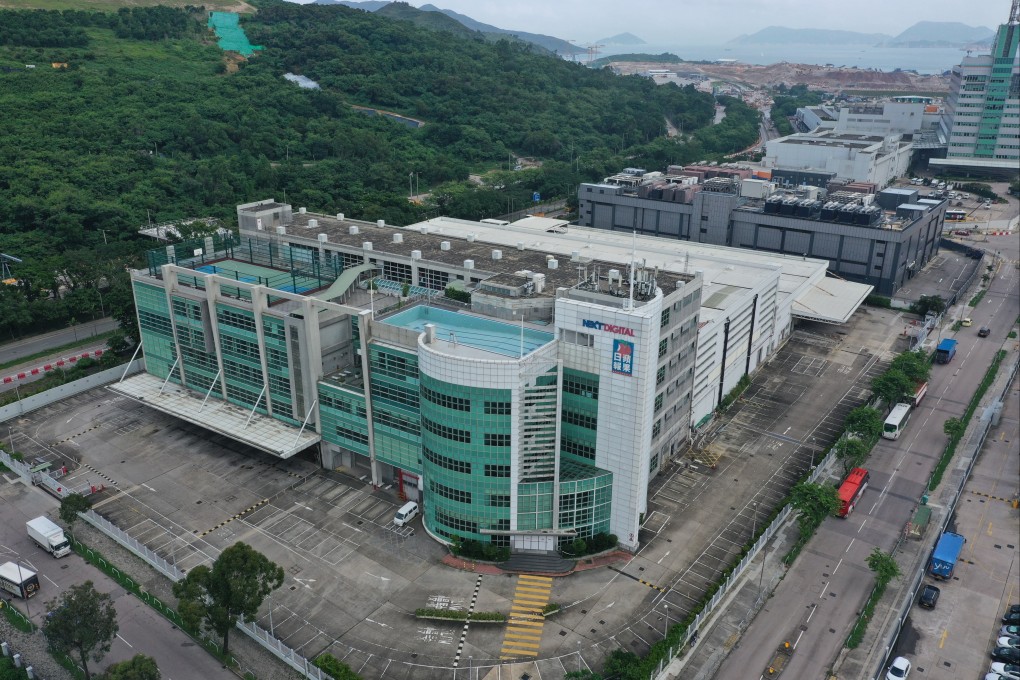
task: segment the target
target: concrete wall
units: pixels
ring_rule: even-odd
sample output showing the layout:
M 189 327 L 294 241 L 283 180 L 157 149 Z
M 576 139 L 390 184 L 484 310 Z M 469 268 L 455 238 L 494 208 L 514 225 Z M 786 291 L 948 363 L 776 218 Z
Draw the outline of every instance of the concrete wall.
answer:
M 0 422 L 12 419 L 65 398 L 70 397 L 103 385 L 119 380 L 127 367 L 127 375 L 132 375 L 144 371 L 144 359 L 137 359 L 128 366 L 122 365 L 111 368 L 73 382 L 68 383 L 20 400 L 0 408 Z

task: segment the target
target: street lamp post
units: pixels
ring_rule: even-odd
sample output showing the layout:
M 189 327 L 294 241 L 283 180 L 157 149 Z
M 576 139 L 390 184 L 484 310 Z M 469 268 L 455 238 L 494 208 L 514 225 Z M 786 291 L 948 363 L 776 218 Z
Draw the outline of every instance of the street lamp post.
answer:
M 669 622 L 670 621 L 669 616 L 669 609 L 668 604 L 664 604 L 665 610 L 665 625 L 664 638 L 668 638 Z

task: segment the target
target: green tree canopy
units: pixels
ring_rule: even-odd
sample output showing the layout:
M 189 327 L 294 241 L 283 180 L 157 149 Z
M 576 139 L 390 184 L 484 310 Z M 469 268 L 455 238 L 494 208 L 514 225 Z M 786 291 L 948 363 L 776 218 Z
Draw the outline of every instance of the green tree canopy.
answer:
M 57 653 L 73 656 L 83 669 L 86 680 L 90 680 L 91 673 L 88 667 L 89 660 L 99 662 L 110 649 L 112 641 L 119 629 L 117 623 L 113 601 L 110 595 L 96 591 L 91 580 L 82 584 L 70 586 L 57 598 L 47 603 L 48 614 L 42 629 L 50 648 Z
M 869 452 L 869 448 L 864 442 L 857 438 L 853 437 L 844 437 L 838 441 L 834 447 L 835 456 L 842 463 L 844 475 L 848 473 L 852 468 L 861 466 L 865 461 Z
M 874 378 L 871 385 L 873 392 L 882 399 L 885 404 L 890 407 L 902 401 L 904 396 L 913 392 L 914 382 L 900 370 L 891 369 Z
M 183 580 L 173 585 L 173 592 L 180 601 L 179 611 L 187 626 L 194 631 L 203 627 L 221 636 L 224 654 L 228 651 L 229 635 L 240 617 L 251 620 L 257 616 L 258 609 L 269 594 L 283 583 L 284 577 L 283 569 L 246 544 L 239 542 L 224 550 L 210 568 L 204 565 L 192 569 Z
M 70 531 L 79 518 L 78 513 L 83 513 L 91 509 L 91 500 L 85 495 L 78 493 L 70 493 L 61 500 L 59 511 L 59 518 L 68 525 Z
M 161 680 L 161 674 L 154 659 L 142 654 L 137 654 L 129 660 L 109 665 L 101 680 Z
M 897 356 L 891 363 L 890 369 L 900 371 L 910 379 L 916 383 L 926 382 L 930 376 L 931 364 L 925 355 L 919 352 L 911 351 L 906 351 Z
M 966 429 L 965 423 L 960 419 L 953 417 L 944 420 L 943 430 L 946 435 L 951 438 L 958 438 L 962 436 Z
M 881 434 L 883 427 L 883 420 L 880 413 L 875 409 L 868 406 L 861 406 L 852 410 L 847 416 L 844 422 L 846 430 L 857 435 L 864 440 L 870 440 L 876 438 Z
M 884 552 L 880 548 L 875 547 L 867 559 L 867 563 L 870 569 L 874 572 L 879 583 L 883 586 L 895 578 L 898 578 L 901 574 L 899 567 L 892 555 Z
M 803 529 L 807 526 L 814 527 L 821 523 L 825 518 L 838 512 L 841 506 L 836 488 L 830 485 L 802 482 L 794 486 L 790 493 L 791 505 L 800 512 L 799 520 Z

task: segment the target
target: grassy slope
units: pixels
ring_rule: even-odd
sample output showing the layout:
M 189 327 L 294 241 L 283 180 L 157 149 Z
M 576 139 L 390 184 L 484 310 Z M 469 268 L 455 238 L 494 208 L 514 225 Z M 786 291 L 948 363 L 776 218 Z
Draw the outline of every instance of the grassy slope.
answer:
M 82 10 L 113 11 L 123 7 L 137 7 L 163 5 L 174 7 L 183 7 L 187 5 L 203 5 L 210 10 L 220 10 L 250 13 L 256 11 L 253 7 L 242 0 L 0 0 L 0 8 L 21 9 L 38 9 L 61 10 L 69 9 Z

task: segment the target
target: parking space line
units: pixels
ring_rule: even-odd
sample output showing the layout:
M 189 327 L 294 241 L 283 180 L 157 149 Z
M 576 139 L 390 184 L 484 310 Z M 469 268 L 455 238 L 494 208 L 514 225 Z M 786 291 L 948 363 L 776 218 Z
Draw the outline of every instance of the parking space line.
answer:
M 201 538 L 234 521 L 240 518 L 254 510 L 270 502 L 270 498 L 265 498 L 257 503 L 232 516 L 228 519 L 218 524 L 214 527 L 203 532 L 194 532 Z

